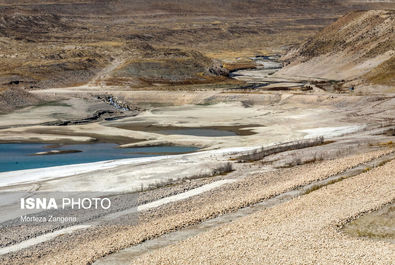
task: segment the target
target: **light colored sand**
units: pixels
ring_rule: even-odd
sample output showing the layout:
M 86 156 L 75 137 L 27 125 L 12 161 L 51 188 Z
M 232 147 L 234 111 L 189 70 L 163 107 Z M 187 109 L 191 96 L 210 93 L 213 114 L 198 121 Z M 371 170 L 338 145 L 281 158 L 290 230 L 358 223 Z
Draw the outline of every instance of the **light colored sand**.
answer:
M 0 248 L 0 255 L 2 255 L 13 252 L 17 251 L 36 245 L 53 239 L 57 237 L 65 234 L 69 234 L 82 229 L 86 229 L 90 227 L 90 225 L 77 225 L 75 226 L 69 227 L 50 233 L 39 236 L 22 242 L 17 244 L 2 248 Z
M 169 143 L 177 145 L 191 145 L 209 149 L 229 147 L 265 145 L 272 143 L 293 140 L 303 137 L 307 134 L 301 130 L 324 127 L 354 126 L 359 124 L 352 121 L 347 122 L 347 111 L 339 112 L 334 116 L 332 112 L 337 108 L 333 105 L 338 99 L 325 95 L 313 95 L 271 94 L 224 93 L 220 91 L 186 93 L 181 91 L 172 92 L 154 91 L 113 91 L 113 95 L 137 104 L 145 104 L 144 100 L 151 99 L 151 103 L 173 105 L 169 107 L 157 107 L 141 113 L 137 116 L 113 121 L 105 121 L 75 126 L 26 126 L 18 128 L 12 127 L 0 129 L 0 139 L 14 140 L 57 141 L 67 140 L 80 141 L 88 141 L 97 138 L 116 139 L 121 138 L 123 142 L 135 144 L 135 139 L 142 140 L 137 145 L 165 143 Z M 256 133 L 255 135 L 222 137 L 205 137 L 189 135 L 165 135 L 157 133 L 119 129 L 112 126 L 123 125 L 127 123 L 134 124 L 141 123 L 166 126 L 193 127 L 233 126 L 246 126 Z M 34 111 L 27 115 L 41 122 L 54 120 L 53 113 L 56 109 L 41 107 L 40 114 Z M 12 126 L 17 125 L 14 121 L 21 120 L 23 115 L 30 110 L 26 109 L 17 114 L 4 115 L 3 125 Z M 349 104 L 360 99 L 354 98 L 340 97 L 340 101 L 344 100 Z M 87 113 L 84 117 L 89 116 L 84 108 L 80 113 Z M 78 109 L 72 105 L 71 109 Z M 85 93 L 80 91 L 82 97 Z
M 240 102 L 230 102 L 205 106 L 199 105 L 191 105 L 164 107 L 144 112 L 137 116 L 103 124 L 104 125 L 137 124 L 140 122 L 162 126 L 193 127 L 228 126 L 247 126 L 246 129 L 250 128 L 256 134 L 247 136 L 211 137 L 206 137 L 187 135 L 164 135 L 151 133 L 146 133 L 146 141 L 124 146 L 125 147 L 145 144 L 149 145 L 163 143 L 172 143 L 182 145 L 191 145 L 204 147 L 211 149 L 227 147 L 248 146 L 257 146 L 303 138 L 307 133 L 302 130 L 307 129 L 329 127 L 358 126 L 350 123 L 345 123 L 341 120 L 344 114 L 334 115 L 330 114 L 330 109 L 325 106 L 321 106 L 302 108 L 296 108 L 297 104 L 284 106 L 280 105 L 273 106 L 261 105 L 254 105 L 247 108 Z M 141 140 L 141 132 L 124 130 L 118 132 L 127 134 L 131 137 L 135 137 Z M 323 129 L 322 136 L 332 136 L 331 132 L 327 132 Z
M 337 231 L 336 225 L 360 213 L 377 207 L 394 199 L 395 173 L 395 160 L 382 167 L 352 178 L 332 185 L 286 203 L 243 218 L 233 223 L 212 230 L 208 232 L 169 247 L 154 251 L 130 263 L 133 264 L 277 264 L 391 264 L 395 258 L 395 250 L 393 245 L 389 243 L 351 238 Z
M 330 127 L 326 127 L 310 129 L 300 130 L 308 134 L 304 137 L 306 138 L 310 138 L 322 136 L 329 137 L 334 137 L 341 136 L 347 134 L 348 134 L 362 130 L 365 126 L 360 126 L 356 125 L 354 126 L 350 126 Z
M 222 180 L 211 183 L 195 189 L 183 193 L 168 197 L 165 198 L 154 202 L 143 205 L 138 207 L 138 211 L 143 211 L 158 207 L 169 203 L 187 199 L 205 192 L 219 187 L 225 184 L 232 183 L 236 181 L 237 180 Z
M 211 176 L 215 170 L 222 167 L 227 164 L 229 159 L 234 153 L 252 149 L 250 148 L 230 148 L 228 149 L 214 150 L 188 154 L 168 156 L 115 160 L 92 163 L 26 170 L 0 173 L 0 186 L 3 193 L 0 196 L 1 201 L 0 220 L 3 221 L 19 217 L 22 214 L 19 208 L 18 197 L 9 197 L 7 191 L 16 191 L 27 192 L 31 190 L 39 192 L 58 192 L 62 191 L 66 192 L 70 191 L 77 192 L 110 192 L 115 194 L 121 192 L 136 192 L 150 188 L 164 185 L 185 179 L 207 177 Z
M 133 208 L 105 216 L 102 220 L 108 221 L 109 220 L 113 220 L 126 215 L 149 210 L 162 206 L 166 204 L 183 200 L 196 196 L 203 193 L 220 187 L 226 184 L 235 182 L 237 180 L 220 180 L 200 187 L 195 189 L 190 190 L 186 192 L 171 196 L 155 201 L 145 204 L 140 205 L 136 208 Z M 65 234 L 69 234 L 74 232 L 80 230 L 91 228 L 91 227 L 96 224 L 92 224 L 82 225 L 78 225 L 72 226 L 42 235 L 4 248 L 0 248 L 0 256 L 6 254 L 13 252 L 19 251 L 23 249 L 37 245 L 41 243 L 49 241 L 61 235 Z
M 25 253 L 23 259 L 18 259 L 21 264 L 53 264 L 57 262 L 76 264 L 85 264 L 102 256 L 145 240 L 172 230 L 210 218 L 260 201 L 264 199 L 318 179 L 324 179 L 345 169 L 383 154 L 392 150 L 386 150 L 350 156 L 335 160 L 305 165 L 290 169 L 284 169 L 279 171 L 256 175 L 234 183 L 226 185 L 218 189 L 204 193 L 199 196 L 194 196 L 187 200 L 171 203 L 166 205 L 147 212 L 148 216 L 144 217 L 138 225 L 128 228 L 115 227 L 113 231 L 109 230 L 99 231 L 90 235 L 89 233 L 77 235 L 66 239 L 59 238 L 56 244 L 48 242 L 49 246 L 57 246 L 63 250 L 57 252 L 55 248 L 48 252 L 45 247 L 44 255 L 37 249 Z M 64 244 L 72 248 L 65 251 Z M 388 196 L 383 193 L 383 198 Z M 313 214 L 319 215 L 319 211 Z M 151 213 L 152 219 L 148 218 Z M 3 256 L 5 261 L 9 260 Z
M 214 169 L 228 161 L 229 157 L 235 153 L 254 149 L 259 147 L 242 147 L 238 148 L 227 148 L 180 155 L 123 159 L 81 164 L 35 169 L 24 170 L 0 173 L 0 186 L 5 191 L 7 186 L 32 184 L 40 182 L 40 191 L 62 190 L 85 191 L 106 191 L 129 192 L 141 190 L 141 187 L 147 187 L 151 184 L 160 183 L 166 183 L 166 181 L 181 179 L 210 173 L 212 169 Z M 129 185 L 125 188 L 125 181 L 130 181 Z M 81 184 L 81 178 L 83 178 L 83 184 Z M 120 178 L 124 178 L 122 182 Z
M 22 126 L 38 124 L 45 122 L 52 122 L 61 119 L 77 119 L 86 118 L 94 112 L 93 109 L 109 109 L 109 105 L 99 101 L 93 100 L 86 100 L 78 98 L 64 99 L 58 99 L 57 100 L 49 103 L 36 106 L 32 106 L 20 109 L 7 114 L 1 115 L 0 124 L 0 128 L 10 126 Z M 51 98 L 51 94 L 47 94 L 46 99 Z

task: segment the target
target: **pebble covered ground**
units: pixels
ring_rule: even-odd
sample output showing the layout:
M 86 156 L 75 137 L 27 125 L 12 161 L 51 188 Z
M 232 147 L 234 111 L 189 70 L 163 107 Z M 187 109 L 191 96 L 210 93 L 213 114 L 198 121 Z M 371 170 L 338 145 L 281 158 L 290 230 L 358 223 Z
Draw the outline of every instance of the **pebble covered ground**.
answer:
M 394 160 L 381 167 L 323 188 L 309 194 L 275 207 L 264 210 L 243 218 L 233 223 L 219 227 L 190 239 L 168 247 L 154 251 L 135 260 L 132 264 L 392 264 L 395 259 L 395 249 L 393 244 L 365 239 L 358 239 L 350 237 L 338 231 L 338 226 L 351 218 L 355 218 L 359 214 L 387 203 L 395 198 L 395 162 Z
M 139 223 L 134 226 L 113 226 L 97 227 L 83 231 L 79 231 L 69 235 L 62 235 L 51 241 L 17 252 L 0 257 L 0 264 L 86 264 L 124 248 L 161 235 L 217 216 L 227 212 L 231 212 L 243 207 L 254 204 L 265 199 L 317 180 L 326 178 L 359 164 L 393 151 L 389 149 L 354 155 L 342 158 L 303 165 L 245 177 L 237 182 L 183 201 L 169 204 L 141 214 Z M 280 223 L 286 233 L 291 233 L 295 226 L 288 222 Z M 221 246 L 213 243 L 223 255 L 231 255 L 232 251 L 226 254 L 229 249 L 225 244 Z M 328 218 L 332 220 L 325 211 L 316 210 L 317 220 Z M 166 263 L 168 262 L 158 257 L 150 256 L 146 264 L 151 264 L 149 260 Z M 359 198 L 358 190 L 352 193 L 344 190 L 344 195 Z M 362 188 L 363 201 L 370 202 L 371 197 Z M 343 201 L 345 213 L 354 213 L 348 206 L 354 206 Z M 385 190 L 379 179 L 375 183 L 375 176 L 370 180 Z M 380 202 L 391 198 L 390 194 L 383 194 Z M 277 217 L 273 214 L 273 220 L 282 220 L 284 213 Z M 169 255 L 169 261 L 174 262 L 178 259 L 173 255 Z M 372 203 L 366 203 L 366 209 L 372 208 Z M 351 190 L 356 188 L 352 182 L 349 188 Z M 387 181 L 392 181 L 393 187 L 393 179 L 387 177 Z M 302 197 L 310 198 L 310 194 Z M 276 232 L 268 230 L 268 234 Z M 180 263 L 184 260 L 180 255 Z M 273 208 L 285 207 L 281 205 Z M 324 231 L 320 227 L 318 232 Z M 374 206 L 381 204 L 377 202 Z M 371 198 L 375 202 L 375 197 Z M 287 214 L 291 215 L 291 211 Z

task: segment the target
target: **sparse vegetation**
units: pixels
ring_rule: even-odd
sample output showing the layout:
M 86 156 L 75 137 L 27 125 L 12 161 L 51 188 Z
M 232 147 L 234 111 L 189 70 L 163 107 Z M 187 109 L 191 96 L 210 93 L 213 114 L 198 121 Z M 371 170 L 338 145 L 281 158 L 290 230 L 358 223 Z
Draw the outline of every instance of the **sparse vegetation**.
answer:
M 394 43 L 393 32 L 393 27 L 395 19 L 395 10 L 383 10 L 359 11 L 352 12 L 342 17 L 332 24 L 325 28 L 298 48 L 288 53 L 284 58 L 291 63 L 279 72 L 283 75 L 297 75 L 297 73 L 303 73 L 303 75 L 323 80 L 322 83 L 328 83 L 322 88 L 328 91 L 335 92 L 355 92 L 359 95 L 363 95 L 363 91 L 358 91 L 358 86 L 362 87 L 367 82 L 392 87 L 394 83 L 395 70 L 395 58 L 393 54 Z M 361 84 L 346 86 L 340 83 L 336 83 L 329 81 L 330 79 L 343 80 L 359 80 Z M 380 92 L 391 92 L 390 88 L 380 88 Z
M 148 185 L 148 187 L 141 186 L 141 191 L 144 191 L 156 189 L 168 186 L 178 185 L 179 184 L 188 181 L 198 179 L 212 178 L 213 177 L 227 174 L 233 171 L 233 168 L 232 163 L 228 162 L 223 164 L 222 164 L 217 167 L 208 170 L 205 170 L 199 174 L 194 175 L 186 177 L 185 177 L 181 180 L 176 179 L 178 178 L 172 179 L 171 178 L 169 182 L 161 182 L 159 181 Z
M 203 4 L 188 0 L 169 3 L 154 0 L 132 3 L 125 1 L 41 1 L 37 2 L 29 1 L 0 1 L 1 14 L 0 31 L 1 40 L 0 44 L 3 54 L 0 58 L 0 76 L 5 86 L 12 86 L 10 82 L 19 81 L 19 86 L 31 89 L 53 87 L 76 86 L 86 83 L 115 58 L 124 59 L 130 63 L 117 70 L 114 76 L 109 76 L 107 81 L 109 85 L 124 85 L 137 88 L 150 87 L 156 82 L 172 85 L 176 84 L 186 86 L 202 83 L 214 83 L 226 80 L 226 78 L 208 74 L 211 59 L 225 61 L 223 65 L 230 70 L 252 68 L 256 65 L 249 57 L 259 54 L 270 53 L 282 46 L 291 43 L 298 43 L 303 39 L 311 36 L 319 29 L 347 10 L 356 8 L 350 3 L 329 3 L 325 1 L 304 1 L 302 10 L 299 1 L 293 1 L 281 4 L 266 0 L 242 4 L 235 0 L 220 4 L 212 0 L 205 0 Z M 200 54 L 199 58 L 180 61 L 180 54 Z M 253 20 L 244 18 L 246 13 L 257 18 Z M 188 14 L 186 17 L 175 15 L 175 9 L 177 13 Z M 289 14 L 297 16 L 297 19 L 292 19 Z M 162 13 L 160 17 L 155 16 L 156 12 Z M 40 8 L 36 8 L 39 3 L 43 3 Z M 208 58 L 204 63 L 200 58 Z M 275 16 L 267 18 L 268 13 Z M 318 15 L 312 18 L 312 12 Z
M 142 242 L 172 233 L 185 234 L 189 239 L 141 256 L 141 264 L 170 263 L 236 263 L 280 264 L 286 261 L 303 264 L 324 263 L 389 263 L 392 252 L 388 244 L 377 244 L 335 234 L 342 224 L 391 200 L 394 170 L 393 131 L 394 97 L 358 90 L 358 86 L 393 85 L 393 36 L 394 10 L 352 12 L 338 20 L 347 11 L 391 6 L 395 3 L 367 3 L 351 1 L 304 0 L 256 0 L 252 1 L 182 0 L 171 1 L 155 0 L 134 1 L 104 0 L 0 0 L 0 111 L 9 112 L 0 118 L 0 142 L 46 142 L 58 144 L 36 155 L 75 153 L 79 150 L 60 150 L 60 144 L 100 142 L 121 144 L 124 148 L 168 145 L 193 146 L 203 150 L 190 154 L 170 152 L 119 149 L 133 155 L 158 156 L 83 164 L 40 170 L 2 173 L 2 190 L 18 190 L 28 197 L 38 191 L 75 190 L 79 193 L 109 190 L 114 201 L 122 207 L 80 223 L 85 227 L 66 234 L 56 228 L 43 230 L 40 226 L 14 226 L 12 204 L 0 209 L 6 222 L 0 224 L 0 264 L 93 264 L 98 259 L 135 245 L 143 252 Z M 356 236 L 388 238 L 388 232 L 378 233 L 358 227 Z M 130 212 L 135 213 L 138 208 L 138 223 L 118 226 L 113 218 L 130 219 Z M 302 66 L 290 75 L 282 74 L 297 65 Z M 202 234 L 190 238 L 193 228 Z M 122 251 L 124 261 L 131 252 Z M 224 219 L 228 224 L 217 229 L 206 229 L 225 224 Z M 132 200 L 119 195 L 132 194 Z M 237 69 L 251 69 L 233 73 Z
M 240 162 L 251 162 L 260 160 L 269 155 L 270 155 L 291 150 L 300 149 L 315 146 L 320 145 L 324 143 L 324 137 L 317 137 L 319 138 L 303 140 L 299 141 L 284 143 L 268 147 L 263 147 L 260 149 L 256 149 L 245 154 L 241 155 L 236 158 L 234 158 L 234 160 L 238 160 Z
M 366 213 L 349 222 L 342 227 L 342 231 L 352 236 L 368 238 L 369 239 L 384 240 L 391 241 L 395 240 L 395 232 L 394 234 L 395 223 L 394 219 L 395 215 L 395 209 L 394 202 L 392 202 L 375 211 Z
M 372 70 L 363 77 L 369 82 L 376 84 L 384 85 L 388 85 L 390 86 L 394 84 L 395 82 L 395 56 L 392 56 L 390 59 L 384 62 Z M 393 43 L 392 48 L 395 44 Z

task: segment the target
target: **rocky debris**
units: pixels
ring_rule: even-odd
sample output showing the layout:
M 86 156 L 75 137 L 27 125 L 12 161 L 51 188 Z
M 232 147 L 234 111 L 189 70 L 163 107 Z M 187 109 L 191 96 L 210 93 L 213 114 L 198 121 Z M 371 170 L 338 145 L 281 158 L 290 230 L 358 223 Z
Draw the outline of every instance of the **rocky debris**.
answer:
M 241 162 L 250 162 L 260 160 L 267 156 L 287 151 L 291 150 L 300 149 L 321 145 L 324 143 L 324 138 L 323 136 L 313 139 L 309 139 L 297 141 L 283 143 L 272 146 L 267 147 L 263 147 L 260 149 L 256 149 L 252 151 L 247 152 L 234 158 Z
M 16 261 L 20 264 L 46 264 L 56 262 L 78 264 L 91 263 L 101 257 L 115 252 L 123 248 L 128 247 L 190 225 L 196 224 L 208 219 L 214 218 L 219 215 L 252 205 L 263 200 L 316 180 L 324 179 L 361 163 L 388 153 L 387 150 L 360 154 L 338 159 L 303 165 L 298 167 L 263 173 L 256 173 L 241 180 L 218 189 L 207 192 L 193 198 L 162 206 L 153 210 L 139 215 L 140 222 L 135 226 L 125 227 L 99 227 L 95 229 L 65 237 L 59 237 L 51 242 L 47 242 L 14 254 L 1 256 L 0 261 L 5 264 Z M 287 228 L 283 231 L 293 231 Z M 72 248 L 69 243 L 73 241 Z M 151 261 L 144 264 L 151 264 Z M 283 222 L 274 222 L 281 224 Z M 324 214 L 325 212 L 317 211 Z
M 391 136 L 395 136 L 395 128 L 389 128 L 391 129 L 387 129 L 384 133 L 384 135 Z
M 342 92 L 347 91 L 347 88 L 344 87 L 344 80 L 338 80 L 340 81 L 333 80 L 329 80 L 331 81 L 312 81 L 312 85 L 324 91 L 331 92 Z
M 92 116 L 83 119 L 73 120 L 68 120 L 49 122 L 44 123 L 41 125 L 50 126 L 60 126 L 77 125 L 84 124 L 96 121 L 107 118 L 112 118 L 116 114 L 120 114 L 120 113 L 116 111 L 106 110 L 100 110 L 95 112 Z
M 118 98 L 111 95 L 101 95 L 96 98 L 112 106 L 115 109 L 99 110 L 95 111 L 94 114 L 86 118 L 73 120 L 61 120 L 52 122 L 48 122 L 41 125 L 52 126 L 63 126 L 84 124 L 93 122 L 101 120 L 113 120 L 128 116 L 135 115 L 142 110 L 140 108 L 131 106 L 127 103 L 123 101 Z M 126 111 L 129 114 L 125 114 Z
M 137 107 L 129 105 L 128 103 L 123 101 L 117 97 L 115 97 L 111 95 L 101 95 L 96 98 L 112 106 L 119 111 L 140 111 L 141 109 Z
M 6 13 L 0 15 L 0 36 L 7 37 L 11 37 L 17 40 L 24 40 L 32 42 L 36 42 L 34 39 L 43 34 L 54 33 L 58 31 L 67 31 L 71 29 L 60 17 L 54 14 L 31 14 L 28 12 L 26 13 L 18 11 L 8 11 L 12 14 Z
M 220 76 L 224 76 L 229 77 L 230 71 L 227 69 L 221 64 L 216 64 L 211 67 L 210 67 L 208 71 L 212 74 L 215 75 Z
M 393 245 L 389 243 L 370 240 L 360 240 L 343 235 L 338 229 L 338 225 L 367 211 L 378 208 L 392 200 L 394 193 L 392 187 L 394 183 L 393 178 L 395 162 L 393 161 L 383 166 L 349 179 L 344 180 L 315 191 L 286 203 L 265 209 L 225 225 L 215 228 L 184 241 L 154 250 L 134 260 L 132 264 L 195 264 L 199 263 L 222 264 L 324 264 L 367 264 L 391 264 L 393 259 Z
M 2 92 L 0 88 L 0 112 L 5 112 L 14 110 L 14 109 L 23 107 L 40 103 L 41 99 L 33 95 L 25 90 L 24 89 L 15 87 L 16 88 L 10 88 L 6 89 Z

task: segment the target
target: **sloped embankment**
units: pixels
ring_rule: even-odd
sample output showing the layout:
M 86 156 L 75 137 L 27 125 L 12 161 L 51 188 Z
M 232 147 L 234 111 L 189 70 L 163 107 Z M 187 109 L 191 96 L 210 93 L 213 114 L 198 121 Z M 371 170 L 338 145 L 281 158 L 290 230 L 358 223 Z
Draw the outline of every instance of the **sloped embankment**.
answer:
M 113 72 L 107 82 L 108 84 L 151 85 L 155 83 L 164 84 L 186 84 L 205 83 L 224 80 L 224 76 L 228 75 L 228 72 L 209 58 L 199 52 L 191 50 L 189 51 L 178 49 L 170 49 L 166 48 L 160 49 L 155 49 L 151 47 L 151 50 L 146 50 L 144 54 L 139 58 L 135 58 L 127 61 Z
M 71 27 L 57 15 L 53 14 L 35 12 L 31 12 L 20 10 L 8 9 L 2 8 L 0 16 L 0 36 L 13 38 L 19 40 L 24 40 L 33 41 L 39 39 L 47 33 L 55 34 L 61 32 L 70 31 Z
M 390 84 L 393 79 L 390 74 L 393 69 L 395 40 L 394 36 L 395 16 L 395 10 L 373 10 L 369 11 L 361 11 L 353 12 L 341 18 L 304 43 L 299 48 L 292 50 L 283 58 L 288 64 L 285 68 L 278 72 L 277 75 L 294 76 L 301 76 L 313 78 L 323 78 L 337 80 L 351 80 L 361 78 L 376 84 Z

